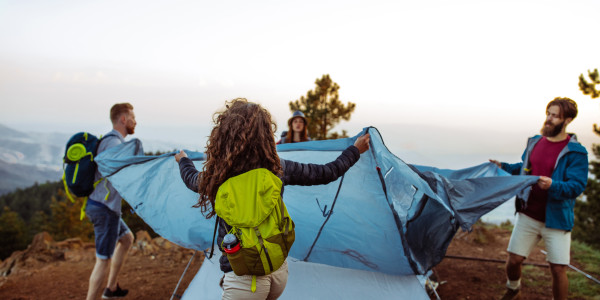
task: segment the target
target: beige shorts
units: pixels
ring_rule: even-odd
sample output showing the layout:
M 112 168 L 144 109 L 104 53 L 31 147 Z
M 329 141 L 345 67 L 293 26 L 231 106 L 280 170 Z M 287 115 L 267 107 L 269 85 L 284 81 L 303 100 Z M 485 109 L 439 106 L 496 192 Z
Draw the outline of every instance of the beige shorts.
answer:
M 288 275 L 288 265 L 286 260 L 278 270 L 268 275 L 260 276 L 256 276 L 256 290 L 253 294 L 251 290 L 252 279 L 252 275 L 245 275 L 239 276 L 232 272 L 226 273 L 223 284 L 223 300 L 244 299 L 276 299 L 281 296 L 287 283 Z
M 569 265 L 570 261 L 570 254 L 571 232 L 558 229 L 546 228 L 545 224 L 534 219 L 524 214 L 518 213 L 517 220 L 512 232 L 507 251 L 525 257 L 529 255 L 540 239 L 544 239 L 545 246 L 547 253 L 546 260 L 553 264 Z

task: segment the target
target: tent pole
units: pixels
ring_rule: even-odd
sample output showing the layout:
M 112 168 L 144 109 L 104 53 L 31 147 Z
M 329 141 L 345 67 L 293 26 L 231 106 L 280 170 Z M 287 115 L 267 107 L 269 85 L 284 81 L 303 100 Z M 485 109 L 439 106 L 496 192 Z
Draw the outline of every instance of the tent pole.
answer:
M 590 275 L 575 267 L 570 264 L 567 266 L 574 270 L 580 273 L 589 279 L 599 284 L 600 284 L 600 280 L 597 279 Z M 543 250 L 539 250 L 545 255 L 547 255 L 547 252 Z
M 185 269 L 176 286 L 170 299 L 171 300 L 173 300 L 174 296 L 178 296 L 177 297 L 179 300 L 181 297 L 180 295 L 176 295 L 176 293 L 182 280 L 190 265 L 197 252 L 197 250 L 195 250 L 194 253 L 190 259 Z

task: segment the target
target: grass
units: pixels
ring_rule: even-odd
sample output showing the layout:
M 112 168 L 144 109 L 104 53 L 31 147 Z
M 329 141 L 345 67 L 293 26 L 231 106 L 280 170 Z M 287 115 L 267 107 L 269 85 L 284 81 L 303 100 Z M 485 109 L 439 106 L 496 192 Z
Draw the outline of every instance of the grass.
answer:
M 541 268 L 536 266 L 524 265 L 522 268 L 522 273 L 527 275 L 522 276 L 523 284 L 529 288 L 544 288 L 549 286 L 548 282 L 545 278 L 549 273 L 549 269 L 545 268 Z
M 593 248 L 586 244 L 575 240 L 571 242 L 571 261 L 574 266 L 593 277 L 600 280 L 600 249 Z M 569 298 L 582 299 L 589 299 L 600 300 L 600 285 L 582 274 L 570 268 L 567 272 L 569 280 Z M 549 275 L 550 270 L 531 266 L 523 266 L 523 272 L 528 274 L 524 279 L 527 285 L 533 287 L 543 287 L 549 285 L 543 274 Z M 509 220 L 499 225 L 487 224 L 479 221 L 477 225 L 481 226 L 486 229 L 495 227 L 511 231 L 514 227 Z M 484 237 L 481 241 L 485 242 Z
M 576 241 L 572 241 L 571 248 L 571 261 L 579 269 L 597 279 L 600 279 L 600 250 L 591 247 L 581 242 Z M 569 291 L 570 296 L 588 299 L 600 299 L 600 284 L 593 281 L 576 271 L 569 268 L 568 273 L 570 286 Z

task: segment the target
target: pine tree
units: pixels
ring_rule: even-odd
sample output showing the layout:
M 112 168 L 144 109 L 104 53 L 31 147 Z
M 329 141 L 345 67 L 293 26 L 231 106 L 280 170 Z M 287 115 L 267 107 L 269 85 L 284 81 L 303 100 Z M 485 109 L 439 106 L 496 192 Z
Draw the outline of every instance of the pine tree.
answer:
M 27 244 L 25 223 L 16 212 L 12 211 L 8 206 L 5 206 L 0 217 L 0 240 L 2 241 L 0 244 L 0 259 L 4 259 L 12 254 L 16 250 L 20 250 L 26 248 Z
M 591 174 L 584 192 L 585 200 L 579 198 L 576 202 L 575 211 L 575 225 L 573 231 L 573 235 L 575 239 L 582 241 L 590 245 L 600 248 L 600 225 L 600 161 L 596 160 L 590 161 L 590 174 Z M 593 147 L 593 152 L 597 159 L 600 157 L 600 145 L 595 144 Z
M 290 102 L 289 105 L 292 112 L 299 110 L 304 113 L 308 122 L 307 128 L 309 137 L 314 140 L 321 140 L 334 138 L 347 137 L 345 130 L 340 134 L 336 132 L 329 133 L 342 119 L 348 121 L 357 104 L 349 102 L 346 106 L 340 101 L 338 90 L 340 89 L 339 85 L 332 80 L 328 74 L 315 81 L 316 86 L 314 90 L 309 90 L 305 96 L 301 96 L 300 99 Z
M 600 248 L 600 234 L 598 234 L 600 227 L 600 161 L 593 159 L 590 163 L 590 174 L 584 194 L 584 199 L 577 199 L 575 207 L 575 224 L 573 230 L 573 237 L 576 239 L 594 246 Z M 593 73 L 588 71 L 591 83 L 586 82 L 582 73 L 579 78 L 579 86 L 584 95 L 590 95 L 591 99 L 599 97 L 598 91 L 596 90 L 595 85 L 600 83 L 598 71 L 596 68 Z M 600 158 L 600 145 L 594 143 L 593 148 L 593 153 L 596 159 Z M 600 131 L 595 123 L 593 129 L 596 134 L 600 135 Z
M 581 91 L 582 91 L 584 95 L 590 95 L 592 99 L 600 97 L 600 92 L 596 89 L 596 85 L 600 84 L 600 78 L 599 74 L 598 69 L 596 69 L 592 72 L 591 73 L 588 69 L 588 75 L 590 79 L 590 82 L 587 82 L 583 74 L 580 74 L 579 79 L 579 87 Z
M 80 199 L 74 203 L 67 199 L 65 192 L 61 189 L 59 189 L 56 195 L 52 196 L 50 205 L 51 211 L 50 219 L 46 227 L 50 235 L 56 240 L 62 240 L 74 237 L 79 237 L 86 241 L 92 240 L 94 235 L 92 225 L 88 218 L 80 219 L 81 204 L 84 202 Z

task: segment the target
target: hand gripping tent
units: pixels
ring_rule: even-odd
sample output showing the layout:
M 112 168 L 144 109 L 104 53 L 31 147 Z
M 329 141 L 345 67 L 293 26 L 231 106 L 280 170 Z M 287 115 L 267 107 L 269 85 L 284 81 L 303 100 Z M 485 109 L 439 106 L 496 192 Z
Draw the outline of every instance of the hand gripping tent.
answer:
M 315 186 L 285 186 L 283 199 L 291 216 L 296 224 L 296 240 L 290 252 L 290 280 L 282 298 L 294 298 L 293 291 L 310 292 L 293 286 L 304 275 L 311 276 L 321 272 L 342 272 L 351 277 L 362 272 L 376 272 L 374 282 L 383 281 L 398 286 L 401 280 L 425 274 L 442 260 L 450 242 L 459 227 L 467 231 L 483 215 L 518 194 L 525 194 L 538 178 L 533 176 L 511 176 L 491 163 L 455 171 L 407 164 L 387 149 L 378 131 L 372 127 L 363 129 L 371 134 L 371 147 L 346 174 L 330 184 Z M 173 153 L 153 157 L 132 155 L 135 145 L 134 140 L 100 153 L 97 159 L 99 170 L 113 185 L 136 212 L 161 236 L 181 246 L 204 251 L 211 246 L 215 220 L 205 218 L 193 205 L 197 203 L 198 195 L 187 189 L 180 178 L 178 166 L 173 157 Z M 278 145 L 278 153 L 282 158 L 305 163 L 326 163 L 333 160 L 361 134 L 351 138 Z M 186 151 L 200 170 L 204 159 L 203 153 Z M 373 295 L 374 286 L 350 284 L 353 289 L 361 288 Z M 329 281 L 322 279 L 321 288 L 328 289 L 328 284 L 342 280 L 334 275 Z M 205 269 L 199 276 L 215 276 L 215 283 L 221 275 Z M 310 290 L 321 296 L 318 285 Z M 400 289 L 410 288 L 411 282 Z

